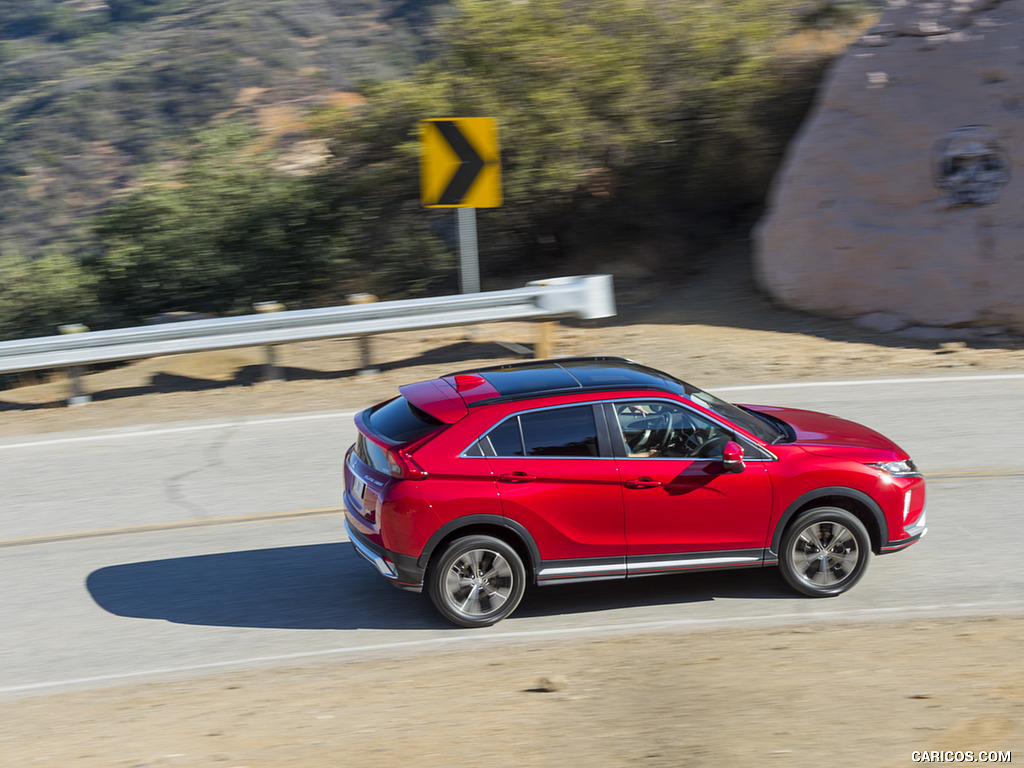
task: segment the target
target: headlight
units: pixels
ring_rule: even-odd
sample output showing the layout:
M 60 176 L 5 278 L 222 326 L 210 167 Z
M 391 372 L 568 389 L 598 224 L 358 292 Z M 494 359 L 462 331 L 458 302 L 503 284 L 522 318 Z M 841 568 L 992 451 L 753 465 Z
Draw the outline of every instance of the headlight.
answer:
M 909 460 L 874 463 L 868 465 L 891 475 L 899 477 L 920 477 L 921 474 L 913 462 Z

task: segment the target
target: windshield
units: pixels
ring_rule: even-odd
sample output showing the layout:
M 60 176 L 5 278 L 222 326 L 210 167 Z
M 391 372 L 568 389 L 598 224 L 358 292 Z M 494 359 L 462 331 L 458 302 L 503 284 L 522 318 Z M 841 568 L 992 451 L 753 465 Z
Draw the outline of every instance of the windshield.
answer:
M 684 383 L 686 396 L 724 419 L 728 420 L 764 441 L 768 443 L 777 442 L 787 437 L 787 433 L 772 421 L 753 412 L 737 406 L 689 384 Z

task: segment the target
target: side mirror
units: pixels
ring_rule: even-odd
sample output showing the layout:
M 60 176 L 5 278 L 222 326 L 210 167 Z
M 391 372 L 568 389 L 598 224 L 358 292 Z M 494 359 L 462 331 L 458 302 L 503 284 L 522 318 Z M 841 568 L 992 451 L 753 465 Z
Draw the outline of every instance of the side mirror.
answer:
M 723 467 L 726 472 L 741 472 L 745 469 L 743 447 L 738 443 L 734 441 L 729 441 L 723 449 Z

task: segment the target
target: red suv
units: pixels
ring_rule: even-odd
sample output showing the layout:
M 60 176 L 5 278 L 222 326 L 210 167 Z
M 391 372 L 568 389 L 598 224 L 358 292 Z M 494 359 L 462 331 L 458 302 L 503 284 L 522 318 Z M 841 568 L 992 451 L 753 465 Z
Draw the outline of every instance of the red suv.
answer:
M 835 596 L 851 588 L 862 577 L 870 556 L 904 549 L 925 535 L 925 482 L 906 452 L 886 437 L 862 425 L 820 413 L 785 408 L 731 404 L 667 374 L 622 358 L 590 357 L 535 361 L 463 372 L 400 387 L 400 395 L 355 416 L 359 435 L 345 459 L 346 529 L 355 550 L 396 586 L 417 592 L 426 587 L 439 612 L 461 627 L 489 626 L 512 613 L 529 585 L 626 578 L 688 571 L 778 565 L 790 586 L 809 596 Z

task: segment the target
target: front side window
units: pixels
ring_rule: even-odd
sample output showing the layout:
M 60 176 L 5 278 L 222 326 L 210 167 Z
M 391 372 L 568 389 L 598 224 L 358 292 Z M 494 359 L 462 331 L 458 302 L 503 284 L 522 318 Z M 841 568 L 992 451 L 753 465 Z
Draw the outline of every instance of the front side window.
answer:
M 726 443 L 735 438 L 730 432 L 699 414 L 676 404 L 663 401 L 631 401 L 615 403 L 613 407 L 626 449 L 627 456 L 635 458 L 657 457 L 687 459 L 708 459 L 721 458 Z

